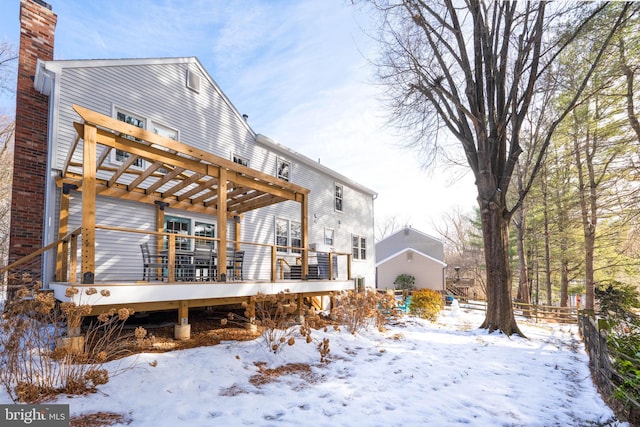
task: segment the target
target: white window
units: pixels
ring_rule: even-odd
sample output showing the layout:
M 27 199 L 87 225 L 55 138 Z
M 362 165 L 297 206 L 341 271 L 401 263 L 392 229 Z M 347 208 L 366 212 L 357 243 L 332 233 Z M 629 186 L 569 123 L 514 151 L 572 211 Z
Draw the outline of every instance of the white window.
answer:
M 176 234 L 176 250 L 191 250 L 190 239 L 184 236 L 191 234 L 191 221 L 189 218 L 177 217 L 165 215 L 164 222 L 164 232 L 169 233 Z M 168 237 L 164 235 L 164 248 L 168 248 Z
M 275 243 L 277 246 L 277 252 L 287 253 L 289 244 L 288 220 L 281 219 L 277 218 L 275 222 Z
M 342 185 L 336 183 L 335 186 L 335 202 L 334 206 L 336 211 L 341 212 L 343 212 L 343 190 L 344 190 Z
M 232 156 L 233 162 L 247 167 L 249 166 L 249 160 L 241 156 L 234 154 Z
M 275 225 L 275 239 L 277 247 L 277 252 L 286 253 L 300 253 L 301 251 L 297 249 L 291 249 L 288 247 L 300 248 L 302 245 L 302 234 L 301 223 L 296 221 L 292 221 L 280 218 L 276 218 Z
M 277 161 L 277 167 L 276 174 L 277 178 L 290 182 L 290 172 L 291 166 L 290 162 L 280 158 L 278 158 Z
M 152 129 L 153 133 L 157 134 L 164 137 L 177 141 L 179 140 L 179 132 L 176 130 L 159 124 L 154 122 L 153 124 L 152 122 Z
M 179 140 L 179 134 L 178 130 L 173 129 L 159 124 L 154 122 L 152 125 L 152 130 L 155 134 L 177 141 Z M 158 169 L 159 174 L 160 172 L 165 174 L 169 172 L 169 170 L 163 167 Z M 163 146 L 161 149 L 166 150 Z
M 116 111 L 116 116 L 117 120 L 121 121 L 140 128 L 145 129 L 146 127 L 146 121 L 144 118 L 137 116 L 133 114 L 122 111 Z M 131 156 L 131 154 L 121 150 L 116 149 L 111 160 L 115 163 L 121 163 Z M 141 158 L 137 158 L 132 166 L 143 168 L 144 166 L 144 160 Z
M 301 222 L 291 221 L 290 226 L 291 246 L 298 248 L 302 247 L 302 235 Z M 292 253 L 300 253 L 300 250 L 292 249 Z
M 215 225 L 209 223 L 195 222 L 194 233 L 195 236 L 214 238 L 215 236 Z M 210 246 L 214 246 L 215 241 L 211 240 L 195 239 L 195 244 L 199 246 L 203 246 L 205 245 Z
M 325 244 L 330 246 L 334 246 L 334 237 L 335 233 L 333 229 L 325 228 L 324 231 L 324 242 Z
M 354 259 L 366 260 L 366 238 L 356 235 L 352 235 L 352 255 Z

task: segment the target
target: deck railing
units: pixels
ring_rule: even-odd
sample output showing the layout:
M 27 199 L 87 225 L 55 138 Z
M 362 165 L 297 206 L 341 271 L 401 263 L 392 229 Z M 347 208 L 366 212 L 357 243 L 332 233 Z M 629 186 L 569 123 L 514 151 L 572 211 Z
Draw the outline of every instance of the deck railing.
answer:
M 217 260 L 221 257 L 220 238 L 132 229 L 114 226 L 96 225 L 95 273 L 93 272 L 95 283 L 131 283 L 158 282 L 175 283 L 187 281 L 217 282 L 222 281 L 260 281 L 273 282 L 291 280 L 351 280 L 351 254 L 334 252 L 328 253 L 318 252 L 303 248 L 242 241 L 227 240 L 224 250 L 226 254 L 225 267 L 231 266 L 234 252 L 242 251 L 244 255 L 243 264 L 232 271 L 226 272 L 220 266 L 216 266 L 215 275 L 201 276 L 192 268 L 194 264 L 193 253 L 197 246 L 212 246 Z M 5 279 L 7 274 L 20 275 L 41 270 L 43 256 L 47 256 L 55 265 L 55 282 L 82 283 L 81 261 L 82 257 L 81 229 L 78 228 L 64 237 L 1 269 L 0 279 Z M 167 266 L 152 276 L 144 276 L 141 246 L 145 242 L 153 257 Z M 308 257 L 308 271 L 306 275 L 302 272 L 302 259 Z

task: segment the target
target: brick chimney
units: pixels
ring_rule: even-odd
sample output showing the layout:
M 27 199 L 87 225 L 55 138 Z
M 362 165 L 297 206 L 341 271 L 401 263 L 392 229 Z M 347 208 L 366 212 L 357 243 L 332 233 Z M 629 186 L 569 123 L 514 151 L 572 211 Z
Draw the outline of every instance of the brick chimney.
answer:
M 20 0 L 20 41 L 16 99 L 13 187 L 12 192 L 9 264 L 35 251 L 43 246 L 43 241 L 45 218 L 45 197 L 48 151 L 48 97 L 37 92 L 34 88 L 34 77 L 36 72 L 37 60 L 52 60 L 54 52 L 54 36 L 57 18 L 50 5 L 41 0 Z M 36 279 L 42 279 L 42 267 L 41 258 L 28 263 L 29 267 L 25 269 Z

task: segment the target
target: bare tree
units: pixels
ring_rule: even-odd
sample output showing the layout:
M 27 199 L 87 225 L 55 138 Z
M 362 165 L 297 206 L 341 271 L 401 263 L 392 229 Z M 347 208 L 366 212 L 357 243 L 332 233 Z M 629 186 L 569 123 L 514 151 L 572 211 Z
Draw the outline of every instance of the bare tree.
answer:
M 15 79 L 17 68 L 17 60 L 18 56 L 17 51 L 13 45 L 7 42 L 0 42 L 0 91 L 15 92 Z
M 13 153 L 11 149 L 14 135 L 14 122 L 6 117 L 0 117 L 0 267 L 5 266 L 8 254 L 9 234 L 10 206 L 12 174 L 12 167 Z
M 474 285 L 479 287 L 482 295 L 486 295 L 485 267 L 479 227 L 470 214 L 464 213 L 458 207 L 443 215 L 439 224 L 434 225 L 436 231 L 444 242 L 445 258 L 447 265 L 447 277 L 456 277 L 460 275 L 473 280 Z
M 556 127 L 572 109 L 626 12 L 624 8 L 597 52 L 593 66 L 582 76 L 583 84 L 567 99 L 538 147 L 528 178 L 512 206 L 508 206 L 507 199 L 516 166 L 522 152 L 520 133 L 541 81 L 550 73 L 560 51 L 570 44 L 587 23 L 607 8 L 608 4 L 568 3 L 564 6 L 543 2 L 496 2 L 437 0 L 372 0 L 383 19 L 380 39 L 383 50 L 379 71 L 380 79 L 387 87 L 396 124 L 417 131 L 418 142 L 431 147 L 431 153 L 438 153 L 438 130 L 445 129 L 459 141 L 475 178 L 481 215 L 487 272 L 487 315 L 481 327 L 490 331 L 499 330 L 508 335 L 521 333 L 513 316 L 508 245 L 508 231 L 510 220 L 525 198 L 542 163 L 545 150 Z M 563 23 L 567 30 L 551 44 L 552 23 Z M 585 10 L 586 14 L 572 14 L 570 25 L 563 7 Z
M 384 218 L 381 223 L 376 225 L 375 240 L 377 243 L 399 230 L 405 227 L 410 226 L 410 221 L 408 217 L 401 218 L 395 215 L 393 216 Z

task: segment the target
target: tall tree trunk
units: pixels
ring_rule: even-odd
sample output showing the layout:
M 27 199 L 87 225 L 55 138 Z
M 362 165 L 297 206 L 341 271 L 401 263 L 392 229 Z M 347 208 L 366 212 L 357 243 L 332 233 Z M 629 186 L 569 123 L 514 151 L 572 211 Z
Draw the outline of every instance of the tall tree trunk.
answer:
M 541 181 L 542 185 L 543 205 L 544 246 L 545 248 L 545 278 L 546 300 L 546 305 L 551 307 L 552 301 L 551 269 L 550 241 L 549 218 L 548 193 L 547 190 L 547 169 L 545 165 L 543 175 Z
M 525 231 L 526 221 L 524 213 L 524 203 L 517 212 L 518 219 L 515 223 L 517 230 L 517 248 L 519 264 L 519 284 L 516 299 L 521 302 L 527 304 L 531 304 L 531 295 L 530 282 L 528 270 L 528 261 L 525 249 Z
M 568 294 L 569 272 L 569 262 L 567 254 L 567 244 L 564 238 L 563 241 L 560 246 L 561 246 L 561 275 L 560 298 L 560 307 L 568 307 Z
M 621 40 L 618 45 L 620 57 L 621 68 L 625 77 L 626 85 L 626 91 L 625 95 L 626 99 L 626 107 L 627 117 L 631 127 L 635 133 L 638 141 L 640 142 L 640 123 L 637 117 L 634 106 L 634 101 L 635 97 L 634 92 L 634 71 L 628 63 L 625 52 L 624 40 Z
M 598 142 L 592 139 L 592 135 L 587 131 L 583 147 L 581 147 L 577 138 L 574 138 L 574 147 L 578 179 L 580 208 L 584 237 L 585 283 L 586 297 L 585 310 L 594 310 L 595 291 L 594 268 L 594 256 L 595 240 L 597 221 L 597 194 L 596 189 L 597 185 L 595 181 L 593 159 L 593 153 Z M 581 154 L 584 153 L 584 162 Z M 585 176 L 585 166 L 587 171 Z M 588 185 L 584 182 L 588 180 Z
M 559 199 L 560 195 L 555 195 L 558 197 L 557 218 L 556 217 L 558 234 L 560 241 L 559 245 L 560 255 L 560 307 L 567 307 L 568 303 L 569 266 L 569 256 L 568 252 L 571 226 L 569 222 L 569 216 L 566 208 L 563 202 Z
M 508 246 L 508 235 L 509 219 L 505 217 L 505 207 L 491 201 L 487 206 L 481 206 L 481 217 L 484 240 L 485 257 L 487 268 L 487 308 L 486 317 L 481 327 L 492 332 L 498 330 L 508 335 L 515 334 L 524 336 L 518 327 L 513 314 L 511 284 L 511 271 L 509 263 Z

